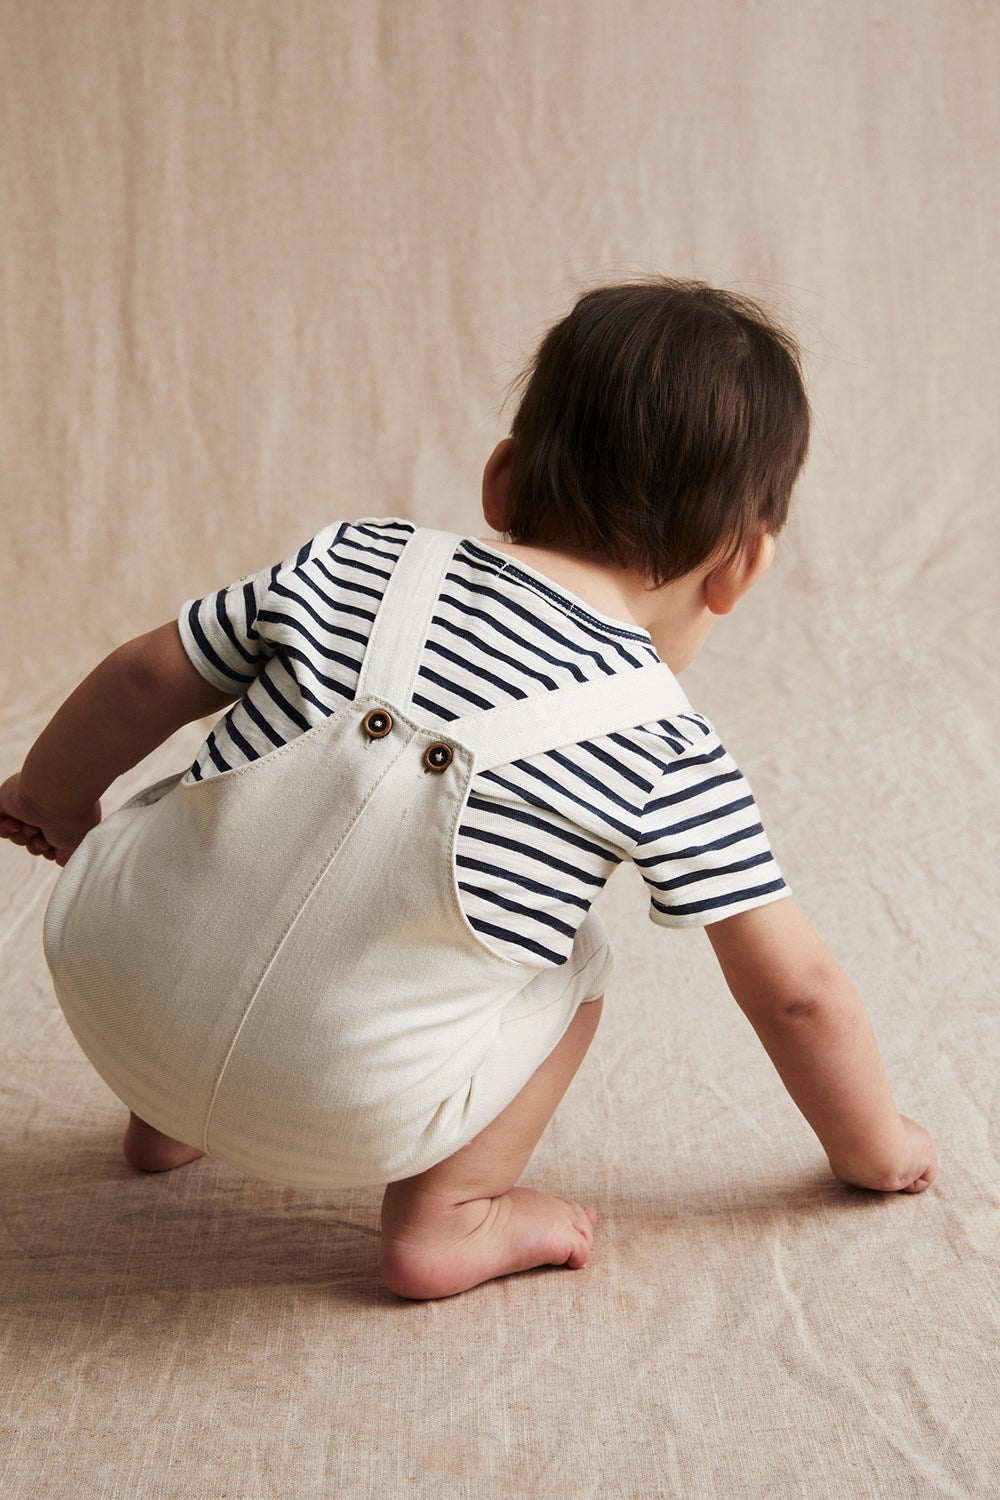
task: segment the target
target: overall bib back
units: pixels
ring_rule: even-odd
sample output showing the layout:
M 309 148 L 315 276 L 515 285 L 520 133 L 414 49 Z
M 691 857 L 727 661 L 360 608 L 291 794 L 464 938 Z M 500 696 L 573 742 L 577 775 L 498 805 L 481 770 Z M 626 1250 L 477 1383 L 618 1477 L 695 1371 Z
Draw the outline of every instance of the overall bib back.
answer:
M 462 911 L 453 860 L 460 820 L 475 772 L 672 714 L 689 706 L 669 668 L 660 662 L 462 717 L 443 730 L 409 711 L 422 648 L 459 534 L 418 528 L 400 555 L 377 613 L 353 701 L 290 742 L 243 766 L 181 785 L 182 772 L 139 792 L 89 833 L 63 868 L 45 914 L 44 945 L 58 1000 L 78 1043 L 115 1095 L 154 1127 L 261 1179 L 310 1189 L 382 1184 L 425 1170 L 466 1144 L 510 1102 L 563 1035 L 581 1001 L 600 995 L 611 963 L 604 925 L 591 909 L 565 965 L 519 962 L 489 948 Z

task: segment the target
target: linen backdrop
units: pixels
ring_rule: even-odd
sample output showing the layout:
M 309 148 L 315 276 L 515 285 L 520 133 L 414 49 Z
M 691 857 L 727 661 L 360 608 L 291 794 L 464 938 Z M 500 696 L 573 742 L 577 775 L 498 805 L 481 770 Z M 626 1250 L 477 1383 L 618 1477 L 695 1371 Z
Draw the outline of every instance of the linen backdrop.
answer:
M 997 404 L 997 6 L 988 0 L 339 0 L 41 0 L 0 4 L 0 422 L 3 601 L 2 775 L 8 775 L 66 694 L 114 645 L 174 617 L 181 603 L 283 557 L 330 520 L 377 513 L 485 536 L 478 494 L 483 462 L 510 422 L 503 395 L 544 331 L 586 287 L 652 270 L 725 285 L 765 301 L 800 337 L 815 415 L 811 456 L 770 578 L 717 631 L 683 682 L 748 774 L 794 894 L 864 994 L 900 1109 L 928 1127 L 940 1149 L 940 1179 L 924 1196 L 879 1196 L 840 1185 L 721 979 L 704 935 L 654 929 L 635 869 L 621 870 L 599 901 L 618 959 L 599 1034 L 524 1179 L 599 1208 L 595 1254 L 584 1272 L 537 1271 L 424 1306 L 393 1298 L 375 1278 L 379 1190 L 317 1195 L 255 1183 L 210 1160 L 159 1179 L 131 1174 L 118 1153 L 124 1113 L 77 1050 L 54 1001 L 39 941 L 55 867 L 0 844 L 2 1493 L 9 1497 L 619 1496 L 976 1498 L 997 1493 L 998 1235 L 995 660 Z M 211 725 L 191 724 L 108 791 L 105 809 L 186 763 Z

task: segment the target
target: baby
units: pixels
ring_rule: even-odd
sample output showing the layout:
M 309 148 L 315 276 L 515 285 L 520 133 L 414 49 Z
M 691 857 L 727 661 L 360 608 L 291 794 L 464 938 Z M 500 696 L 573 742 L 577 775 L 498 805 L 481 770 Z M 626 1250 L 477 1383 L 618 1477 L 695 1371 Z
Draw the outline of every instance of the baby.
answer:
M 74 690 L 0 791 L 0 835 L 63 867 L 46 914 L 45 949 L 60 1005 L 89 1058 L 131 1111 L 123 1148 L 132 1167 L 161 1172 L 209 1153 L 265 1180 L 317 1188 L 386 1183 L 378 1271 L 389 1289 L 408 1299 L 440 1298 L 536 1265 L 582 1267 L 591 1255 L 595 1210 L 516 1184 L 596 1032 L 612 958 L 592 899 L 619 863 L 632 858 L 648 884 L 651 920 L 665 927 L 704 926 L 728 985 L 842 1182 L 881 1192 L 923 1192 L 935 1179 L 938 1159 L 929 1134 L 897 1110 L 861 998 L 794 902 L 771 851 L 750 788 L 709 722 L 689 705 L 675 677 L 770 565 L 808 445 L 809 413 L 795 342 L 754 302 L 702 284 L 651 276 L 586 292 L 544 338 L 527 371 L 511 431 L 485 464 L 483 514 L 500 541 L 424 529 L 396 516 L 330 524 L 284 561 L 183 606 L 177 618 L 118 647 Z M 105 789 L 187 721 L 217 719 L 193 763 L 101 819 Z

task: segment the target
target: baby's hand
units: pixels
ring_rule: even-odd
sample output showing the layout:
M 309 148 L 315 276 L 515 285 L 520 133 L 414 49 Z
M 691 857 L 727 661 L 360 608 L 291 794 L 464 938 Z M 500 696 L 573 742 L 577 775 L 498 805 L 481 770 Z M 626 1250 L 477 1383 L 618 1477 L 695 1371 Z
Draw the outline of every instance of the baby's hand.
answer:
M 937 1174 L 937 1154 L 932 1139 L 924 1129 L 907 1117 L 900 1115 L 903 1131 L 903 1141 L 898 1168 L 891 1176 L 877 1178 L 840 1170 L 831 1158 L 830 1164 L 835 1176 L 850 1185 L 867 1188 L 875 1191 L 921 1193 L 932 1184 Z
M 42 856 L 64 866 L 87 833 L 100 822 L 102 816 L 100 802 L 81 812 L 68 815 L 64 813 L 55 814 L 25 796 L 19 789 L 20 773 L 15 773 L 0 786 L 0 836 L 24 847 L 32 854 Z

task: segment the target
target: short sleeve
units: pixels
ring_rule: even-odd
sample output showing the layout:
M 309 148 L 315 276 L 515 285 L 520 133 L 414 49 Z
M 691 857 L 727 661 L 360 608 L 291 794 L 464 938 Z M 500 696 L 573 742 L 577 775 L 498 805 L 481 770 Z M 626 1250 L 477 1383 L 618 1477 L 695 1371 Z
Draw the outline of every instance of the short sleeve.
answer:
M 708 721 L 698 714 L 684 715 L 685 736 L 694 741 L 681 750 L 657 780 L 647 800 L 633 858 L 650 891 L 649 917 L 655 924 L 670 927 L 702 926 L 791 894 L 771 850 L 750 785 Z
M 333 522 L 314 536 L 287 559 L 254 573 L 250 573 L 215 592 L 185 602 L 176 620 L 183 647 L 192 663 L 202 676 L 220 691 L 237 694 L 245 692 L 277 649 L 277 642 L 269 637 L 267 622 L 261 618 L 266 612 L 267 597 L 281 574 L 301 566 L 311 557 L 328 551 L 342 525 Z

